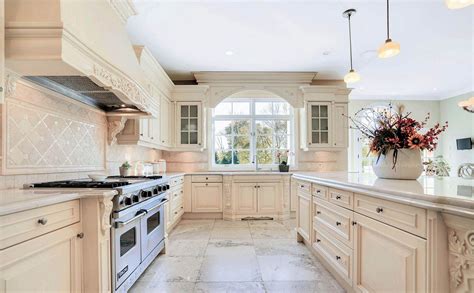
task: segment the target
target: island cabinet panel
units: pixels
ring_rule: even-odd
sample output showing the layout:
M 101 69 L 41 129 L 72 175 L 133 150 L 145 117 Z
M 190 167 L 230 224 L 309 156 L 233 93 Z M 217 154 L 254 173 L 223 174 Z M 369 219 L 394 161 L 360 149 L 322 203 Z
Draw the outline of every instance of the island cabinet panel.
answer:
M 257 183 L 237 183 L 233 185 L 233 189 L 234 187 L 233 194 L 235 195 L 236 209 L 238 213 L 243 214 L 253 214 L 257 213 Z
M 305 240 L 309 242 L 311 238 L 311 195 L 304 192 L 298 192 L 298 200 L 297 223 L 297 231 Z
M 426 238 L 426 220 L 427 214 L 425 209 L 420 208 L 397 203 L 359 194 L 356 193 L 354 203 L 354 210 L 362 214 L 414 234 Z
M 192 213 L 207 212 L 222 212 L 222 183 L 192 183 Z
M 354 218 L 356 223 L 355 227 L 354 258 L 355 256 L 354 271 L 354 280 L 353 287 L 356 291 L 363 292 L 426 292 L 426 240 L 382 223 L 359 214 L 355 213 Z
M 279 203 L 279 193 L 280 195 L 279 188 L 280 184 L 276 183 L 258 183 L 257 187 L 258 193 L 258 213 L 275 213 L 278 211 Z
M 76 236 L 81 232 L 81 226 L 79 223 L 55 231 L 0 251 L 0 291 L 5 293 L 12 292 L 82 292 L 82 239 Z

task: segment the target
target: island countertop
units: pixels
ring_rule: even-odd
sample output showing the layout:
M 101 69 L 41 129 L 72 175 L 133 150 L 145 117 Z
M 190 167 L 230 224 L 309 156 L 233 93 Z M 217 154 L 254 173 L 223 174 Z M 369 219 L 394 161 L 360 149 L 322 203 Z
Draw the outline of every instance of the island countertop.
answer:
M 331 187 L 343 189 L 358 193 L 361 193 L 377 197 L 427 208 L 465 216 L 474 217 L 474 180 L 455 177 L 440 177 L 422 176 L 416 180 L 394 180 L 377 178 L 374 174 L 366 173 L 336 172 L 294 172 L 293 178 L 309 181 Z

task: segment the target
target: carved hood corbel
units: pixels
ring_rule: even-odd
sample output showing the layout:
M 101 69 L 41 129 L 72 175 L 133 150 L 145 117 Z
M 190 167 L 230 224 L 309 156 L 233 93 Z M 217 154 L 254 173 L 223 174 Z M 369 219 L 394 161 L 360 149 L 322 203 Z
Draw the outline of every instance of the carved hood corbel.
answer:
M 117 141 L 117 135 L 124 129 L 125 125 L 125 124 L 128 119 L 126 116 L 109 116 L 107 117 L 108 125 L 108 141 L 109 145 L 114 145 Z

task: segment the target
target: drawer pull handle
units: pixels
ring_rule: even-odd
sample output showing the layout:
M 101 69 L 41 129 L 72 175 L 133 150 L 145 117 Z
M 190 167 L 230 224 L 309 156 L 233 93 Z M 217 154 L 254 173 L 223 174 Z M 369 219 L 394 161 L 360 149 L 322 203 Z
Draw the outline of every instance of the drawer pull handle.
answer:
M 320 214 L 321 214 L 321 211 L 318 211 L 315 213 Z
M 341 198 L 341 196 L 337 195 L 336 198 L 336 200 L 340 200 Z
M 304 185 L 299 186 L 302 188 L 304 188 Z
M 321 190 L 317 190 L 316 193 L 319 194 L 321 193 Z
M 38 223 L 42 225 L 46 225 L 48 221 L 46 218 L 42 218 L 38 220 Z
M 340 260 L 342 258 L 340 256 L 336 256 L 336 260 Z
M 376 210 L 377 213 L 382 213 L 383 212 L 383 208 L 379 207 L 377 207 Z
M 355 226 L 357 223 L 358 222 L 352 221 L 352 225 Z
M 77 238 L 83 239 L 84 237 L 84 233 L 80 232 L 82 233 L 77 234 Z
M 337 221 L 336 224 L 338 226 L 342 225 L 340 224 L 342 223 Z
M 316 241 L 318 244 L 321 240 L 320 239 L 316 239 Z

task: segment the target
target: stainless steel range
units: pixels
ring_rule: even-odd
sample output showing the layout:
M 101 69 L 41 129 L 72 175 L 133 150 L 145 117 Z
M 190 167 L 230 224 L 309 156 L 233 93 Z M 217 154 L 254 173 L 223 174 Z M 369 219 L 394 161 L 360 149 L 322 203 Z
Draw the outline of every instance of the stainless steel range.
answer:
M 78 180 L 70 180 L 40 183 L 30 184 L 28 188 L 90 188 L 113 189 L 119 193 L 113 199 L 113 208 L 111 216 L 112 228 L 111 234 L 112 238 L 112 284 L 115 292 L 126 292 L 135 282 L 142 273 L 163 249 L 165 245 L 164 240 L 165 231 L 164 210 L 164 204 L 168 201 L 166 192 L 169 188 L 168 181 L 160 176 L 141 177 L 137 176 L 124 177 L 116 176 L 111 176 L 103 181 L 92 181 L 88 179 Z

